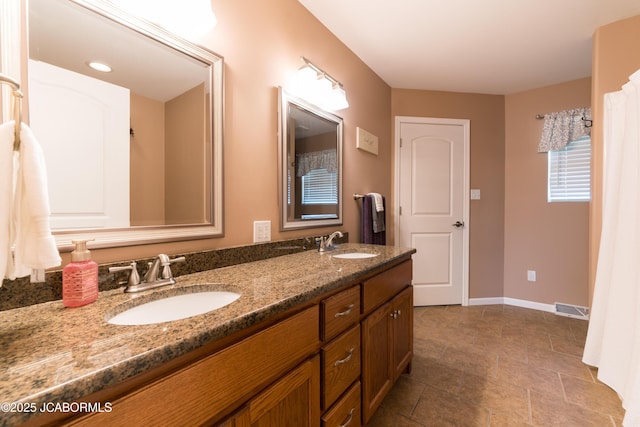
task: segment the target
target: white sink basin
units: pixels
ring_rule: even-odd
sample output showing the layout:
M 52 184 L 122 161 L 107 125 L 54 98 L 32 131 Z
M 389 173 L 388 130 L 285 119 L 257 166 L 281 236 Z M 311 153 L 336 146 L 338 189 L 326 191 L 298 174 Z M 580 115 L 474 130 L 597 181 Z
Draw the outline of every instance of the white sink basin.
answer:
M 225 306 L 231 303 L 240 297 L 240 294 L 235 292 L 214 290 L 215 291 L 203 291 L 178 295 L 170 296 L 159 299 L 138 305 L 120 313 L 108 319 L 108 323 L 119 325 L 146 325 L 183 319 L 206 313 Z
M 377 256 L 379 255 L 374 253 L 360 252 L 350 252 L 348 253 L 343 253 L 332 255 L 332 257 L 342 259 L 361 259 L 372 258 Z

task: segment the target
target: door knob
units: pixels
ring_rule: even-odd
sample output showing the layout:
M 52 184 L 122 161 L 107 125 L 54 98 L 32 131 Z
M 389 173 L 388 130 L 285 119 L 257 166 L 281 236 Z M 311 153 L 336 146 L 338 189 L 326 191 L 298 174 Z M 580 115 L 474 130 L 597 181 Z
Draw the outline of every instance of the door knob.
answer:
M 464 222 L 458 221 L 457 221 L 453 224 L 451 225 L 455 226 L 453 227 L 460 228 L 464 226 Z

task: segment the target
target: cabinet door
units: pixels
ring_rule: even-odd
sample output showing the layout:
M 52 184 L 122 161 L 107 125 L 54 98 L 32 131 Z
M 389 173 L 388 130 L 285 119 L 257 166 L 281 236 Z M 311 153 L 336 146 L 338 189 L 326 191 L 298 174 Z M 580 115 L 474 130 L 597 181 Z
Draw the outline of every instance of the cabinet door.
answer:
M 247 406 L 247 411 L 241 413 L 235 420 L 236 426 L 267 427 L 295 427 L 318 426 L 320 422 L 320 364 L 319 355 L 299 365 L 292 371 L 249 402 Z
M 391 363 L 392 357 L 391 353 L 392 345 L 392 317 L 393 305 L 389 302 L 377 309 L 362 322 L 362 376 L 363 400 L 362 404 L 363 424 L 367 423 L 393 384 L 394 368 Z
M 393 300 L 392 320 L 393 338 L 393 353 L 394 381 L 400 376 L 405 369 L 410 370 L 410 365 L 413 354 L 413 287 L 408 287 Z

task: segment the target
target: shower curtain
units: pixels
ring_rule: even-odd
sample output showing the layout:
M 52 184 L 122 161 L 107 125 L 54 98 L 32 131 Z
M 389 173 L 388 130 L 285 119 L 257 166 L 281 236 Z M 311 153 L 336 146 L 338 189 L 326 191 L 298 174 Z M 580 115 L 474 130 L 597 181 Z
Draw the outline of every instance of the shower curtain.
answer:
M 623 422 L 624 427 L 640 426 L 640 69 L 629 77 L 631 78 L 620 91 L 606 94 L 604 100 L 604 144 L 602 228 L 593 300 L 587 337 L 582 361 L 598 368 L 598 379 L 612 388 L 619 394 L 626 412 Z

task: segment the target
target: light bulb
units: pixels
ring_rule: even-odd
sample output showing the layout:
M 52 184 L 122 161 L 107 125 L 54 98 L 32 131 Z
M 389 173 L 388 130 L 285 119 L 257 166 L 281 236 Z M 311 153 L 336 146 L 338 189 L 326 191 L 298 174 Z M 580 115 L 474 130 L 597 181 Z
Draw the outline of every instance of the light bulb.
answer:
M 330 104 L 332 110 L 339 110 L 344 109 L 350 107 L 346 97 L 346 92 L 340 85 L 336 84 L 333 88 L 331 92 L 331 100 Z

